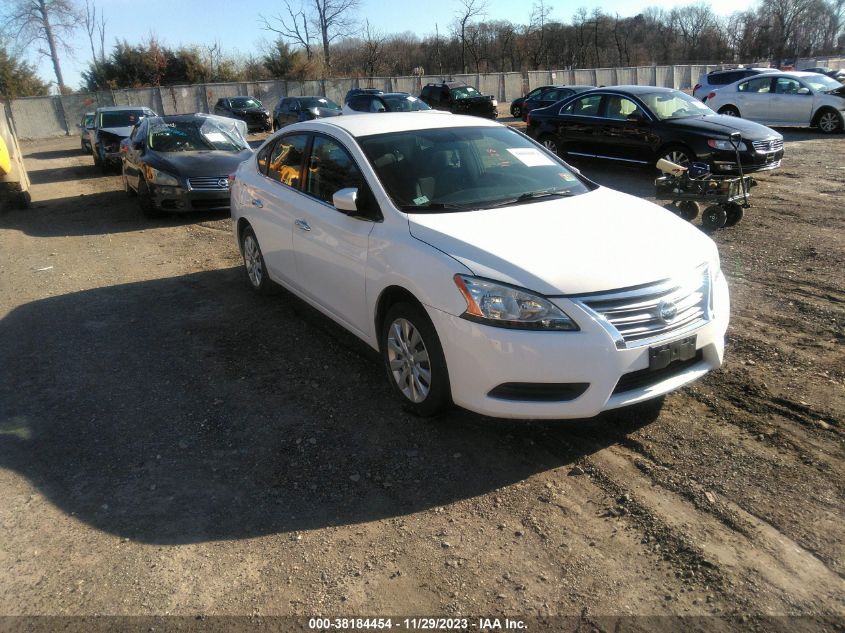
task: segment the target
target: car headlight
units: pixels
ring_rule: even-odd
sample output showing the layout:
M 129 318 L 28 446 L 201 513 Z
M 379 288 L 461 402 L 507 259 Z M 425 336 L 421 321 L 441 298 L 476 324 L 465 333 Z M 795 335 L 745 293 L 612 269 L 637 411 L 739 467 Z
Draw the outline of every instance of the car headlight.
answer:
M 171 175 L 148 166 L 145 166 L 145 176 L 148 181 L 161 186 L 173 186 L 178 187 L 180 183 L 177 178 Z
M 455 274 L 454 281 L 467 303 L 467 309 L 461 316 L 466 319 L 493 326 L 517 329 L 556 331 L 578 331 L 578 326 L 570 317 L 547 299 L 526 290 L 467 275 Z
M 709 139 L 707 143 L 709 147 L 720 150 L 734 151 L 734 146 L 730 141 L 726 140 L 713 139 Z M 737 146 L 739 151 L 744 151 L 748 148 L 744 142 L 740 141 Z
M 492 100 L 492 105 L 495 107 L 499 106 L 498 105 L 498 101 L 495 99 Z

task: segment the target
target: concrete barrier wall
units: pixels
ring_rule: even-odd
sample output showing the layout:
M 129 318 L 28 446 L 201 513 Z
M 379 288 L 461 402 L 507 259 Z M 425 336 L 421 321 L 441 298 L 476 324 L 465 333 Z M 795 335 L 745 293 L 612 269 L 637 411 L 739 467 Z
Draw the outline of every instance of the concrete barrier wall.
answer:
M 720 67 L 715 65 L 677 65 L 616 68 L 544 70 L 525 72 L 449 75 L 329 79 L 324 80 L 243 82 L 103 91 L 97 93 L 15 99 L 7 104 L 20 138 L 43 138 L 76 133 L 76 126 L 85 112 L 102 106 L 121 105 L 145 106 L 163 114 L 206 112 L 213 109 L 218 98 L 249 94 L 259 99 L 271 111 L 284 96 L 325 95 L 340 104 L 347 91 L 355 87 L 372 87 L 387 91 L 401 91 L 416 95 L 426 83 L 452 79 L 465 82 L 503 102 L 511 101 L 531 90 L 542 85 L 584 84 L 589 85 L 648 85 L 690 90 L 702 75 Z M 845 57 L 797 59 L 796 68 L 827 66 L 834 68 L 845 68 Z

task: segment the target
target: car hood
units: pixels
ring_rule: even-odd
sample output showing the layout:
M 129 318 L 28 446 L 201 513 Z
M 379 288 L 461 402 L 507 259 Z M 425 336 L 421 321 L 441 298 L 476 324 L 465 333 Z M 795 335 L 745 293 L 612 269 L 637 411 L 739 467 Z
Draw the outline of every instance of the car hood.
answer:
M 253 153 L 248 148 L 238 153 L 222 151 L 207 151 L 160 153 L 151 150 L 144 156 L 145 162 L 155 169 L 159 169 L 171 174 L 184 177 L 210 177 L 225 176 L 236 171 L 240 163 L 247 159 Z
M 751 140 L 761 140 L 781 136 L 777 131 L 758 123 L 737 117 L 715 114 L 702 116 L 665 120 L 664 124 L 673 128 L 690 130 L 700 132 L 711 132 L 726 136 L 735 131 L 739 131 L 744 138 Z
M 841 98 L 845 98 L 845 85 L 841 86 L 843 87 L 836 88 L 829 91 L 825 94 L 837 96 Z
M 117 136 L 122 138 L 126 138 L 130 135 L 133 128 L 132 126 L 127 126 L 125 127 L 121 127 L 99 128 L 97 132 L 103 132 Z
M 503 208 L 456 213 L 408 214 L 410 232 L 416 238 L 450 255 L 465 265 L 476 275 L 519 286 L 550 296 L 605 291 L 645 284 L 669 278 L 707 262 L 716 262 L 718 257 L 715 243 L 697 228 L 668 211 L 650 202 L 606 188 L 601 187 L 587 194 Z

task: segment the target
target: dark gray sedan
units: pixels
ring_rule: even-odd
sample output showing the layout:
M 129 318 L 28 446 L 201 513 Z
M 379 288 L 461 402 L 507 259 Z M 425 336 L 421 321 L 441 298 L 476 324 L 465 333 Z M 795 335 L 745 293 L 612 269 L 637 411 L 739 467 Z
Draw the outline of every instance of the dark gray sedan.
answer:
M 165 212 L 185 212 L 197 210 L 228 209 L 230 204 L 228 176 L 235 172 L 239 164 L 253 154 L 245 138 L 247 125 L 242 121 L 204 114 L 192 114 L 144 118 L 133 130 L 131 134 L 121 145 L 124 187 L 129 194 L 138 196 L 140 208 L 149 217 Z

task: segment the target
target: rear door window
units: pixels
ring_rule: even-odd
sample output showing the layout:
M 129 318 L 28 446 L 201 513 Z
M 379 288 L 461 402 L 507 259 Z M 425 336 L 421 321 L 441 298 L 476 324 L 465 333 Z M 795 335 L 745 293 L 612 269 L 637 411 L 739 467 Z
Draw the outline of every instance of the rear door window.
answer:
M 739 84 L 738 89 L 739 92 L 754 93 L 770 93 L 772 80 L 770 77 L 765 76 L 763 77 L 757 77 L 746 81 Z

